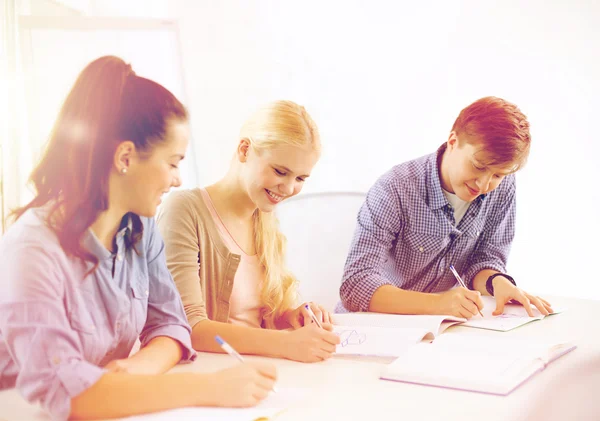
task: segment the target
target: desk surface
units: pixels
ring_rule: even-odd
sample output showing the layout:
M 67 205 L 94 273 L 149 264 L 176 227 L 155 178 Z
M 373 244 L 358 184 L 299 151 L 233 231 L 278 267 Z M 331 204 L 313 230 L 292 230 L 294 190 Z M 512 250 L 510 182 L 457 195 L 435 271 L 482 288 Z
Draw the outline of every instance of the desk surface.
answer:
M 600 356 L 600 328 L 597 324 L 600 302 L 568 298 L 552 297 L 549 301 L 557 307 L 567 308 L 566 312 L 521 327 L 509 332 L 493 332 L 457 326 L 447 330 L 444 334 L 487 335 L 491 334 L 512 337 L 524 337 L 544 339 L 573 339 L 579 348 L 561 358 L 506 397 L 379 380 L 379 375 L 383 364 L 390 363 L 394 359 L 337 356 L 327 361 L 311 364 L 249 356 L 249 360 L 271 360 L 277 365 L 279 374 L 278 387 L 306 388 L 307 396 L 278 416 L 277 421 L 336 419 L 340 420 L 385 419 L 424 420 L 474 420 L 483 421 L 516 419 L 528 411 L 532 404 L 539 401 L 539 396 L 550 382 L 559 376 L 568 378 L 569 372 L 586 362 Z M 48 419 L 36 406 L 28 404 L 14 389 L 0 392 L 0 420 L 21 420 Z M 194 364 L 177 366 L 171 371 L 187 371 L 206 372 L 225 368 L 236 363 L 230 356 L 218 354 L 200 353 Z M 600 390 L 600 379 L 596 380 L 594 390 Z M 596 418 L 588 419 L 600 419 L 600 413 L 596 413 Z

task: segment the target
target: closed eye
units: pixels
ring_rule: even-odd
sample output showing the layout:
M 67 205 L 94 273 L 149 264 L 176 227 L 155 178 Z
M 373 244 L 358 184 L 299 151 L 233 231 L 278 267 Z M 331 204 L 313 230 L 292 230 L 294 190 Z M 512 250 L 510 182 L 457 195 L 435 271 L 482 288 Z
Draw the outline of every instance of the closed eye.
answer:
M 274 170 L 276 173 L 277 174 L 280 176 L 285 176 L 286 174 L 286 173 L 279 170 L 275 168 L 274 169 Z
M 473 166 L 476 170 L 481 171 L 485 170 L 485 167 L 479 167 L 473 163 L 472 164 Z

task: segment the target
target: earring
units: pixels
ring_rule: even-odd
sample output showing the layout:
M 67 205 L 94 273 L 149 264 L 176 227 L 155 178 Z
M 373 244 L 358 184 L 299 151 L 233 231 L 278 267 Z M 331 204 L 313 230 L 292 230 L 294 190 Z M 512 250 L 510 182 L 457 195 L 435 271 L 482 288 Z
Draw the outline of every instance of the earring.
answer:
M 120 172 L 123 174 L 126 174 L 127 172 L 127 168 L 125 167 L 123 167 Z

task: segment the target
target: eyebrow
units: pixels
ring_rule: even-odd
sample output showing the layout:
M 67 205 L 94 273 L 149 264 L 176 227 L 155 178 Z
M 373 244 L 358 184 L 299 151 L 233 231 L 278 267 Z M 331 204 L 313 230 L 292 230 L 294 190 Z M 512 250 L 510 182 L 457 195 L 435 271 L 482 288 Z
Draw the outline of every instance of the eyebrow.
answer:
M 287 172 L 294 173 L 290 169 L 284 166 L 275 164 L 274 166 L 280 168 L 278 169 L 282 169 Z M 298 177 L 302 177 L 306 178 L 310 177 L 309 173 L 308 175 L 302 175 Z
M 484 164 L 476 159 L 474 157 L 472 162 L 478 166 L 482 167 L 485 169 L 489 168 L 489 166 Z M 509 171 L 505 172 L 497 172 L 495 173 L 503 176 L 506 176 L 511 174 L 515 171 Z

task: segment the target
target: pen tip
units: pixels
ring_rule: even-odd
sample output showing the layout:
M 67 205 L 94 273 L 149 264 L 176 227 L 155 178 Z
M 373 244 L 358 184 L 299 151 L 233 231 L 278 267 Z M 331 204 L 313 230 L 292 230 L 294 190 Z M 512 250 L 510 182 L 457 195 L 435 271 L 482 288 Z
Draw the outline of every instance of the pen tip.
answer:
M 223 345 L 224 343 L 224 342 L 221 337 L 217 335 L 216 337 L 215 335 L 215 339 L 216 341 L 219 345 Z

